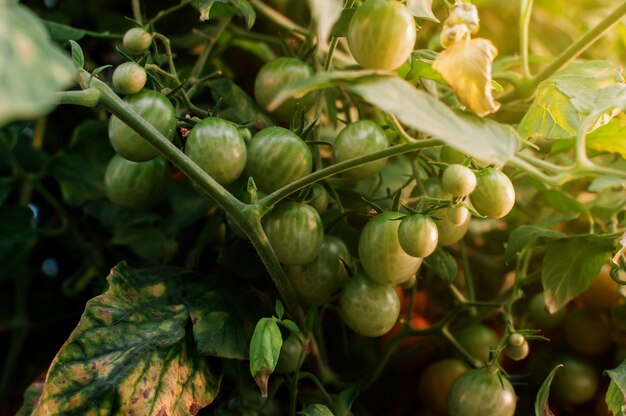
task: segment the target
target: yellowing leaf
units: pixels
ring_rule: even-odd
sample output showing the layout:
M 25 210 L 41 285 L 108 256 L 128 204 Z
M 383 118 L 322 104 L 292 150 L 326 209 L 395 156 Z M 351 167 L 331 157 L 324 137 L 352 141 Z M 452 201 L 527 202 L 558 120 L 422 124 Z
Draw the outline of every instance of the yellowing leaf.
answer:
M 460 102 L 470 108 L 473 112 L 482 117 L 498 110 L 500 104 L 495 102 L 492 95 L 492 88 L 491 75 L 492 63 L 497 54 L 497 49 L 489 40 L 478 38 L 453 43 L 449 48 L 440 53 L 433 63 L 433 68 L 438 71 L 452 88 Z

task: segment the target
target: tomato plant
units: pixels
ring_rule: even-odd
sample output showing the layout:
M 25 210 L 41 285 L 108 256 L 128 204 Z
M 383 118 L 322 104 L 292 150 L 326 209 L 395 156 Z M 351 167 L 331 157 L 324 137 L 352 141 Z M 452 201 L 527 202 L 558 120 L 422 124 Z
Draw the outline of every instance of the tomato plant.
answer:
M 386 0 L 239 0 L 160 2 L 72 2 L 0 1 L 0 46 L 5 64 L 0 69 L 0 304 L 0 414 L 270 415 L 459 414 L 563 414 L 620 413 L 625 404 L 626 303 L 622 286 L 626 283 L 626 152 L 620 142 L 625 128 L 622 23 L 626 4 L 601 0 L 581 6 L 575 2 L 474 2 Z

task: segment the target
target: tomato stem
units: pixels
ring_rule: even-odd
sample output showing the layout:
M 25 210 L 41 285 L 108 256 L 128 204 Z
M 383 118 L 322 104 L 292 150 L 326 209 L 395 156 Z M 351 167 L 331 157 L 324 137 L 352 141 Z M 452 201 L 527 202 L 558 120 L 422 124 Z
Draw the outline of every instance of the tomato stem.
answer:
M 529 25 L 533 7 L 533 0 L 522 0 L 520 3 L 520 28 L 519 26 L 520 34 L 520 49 L 522 74 L 523 78 L 527 78 L 531 77 L 528 55 L 529 55 Z

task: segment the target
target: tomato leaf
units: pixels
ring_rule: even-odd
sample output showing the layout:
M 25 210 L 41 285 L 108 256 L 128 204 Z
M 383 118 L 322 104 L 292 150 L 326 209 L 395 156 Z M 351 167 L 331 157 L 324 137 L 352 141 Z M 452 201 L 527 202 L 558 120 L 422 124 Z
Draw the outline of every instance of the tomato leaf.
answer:
M 250 371 L 261 391 L 263 398 L 267 397 L 268 393 L 268 385 L 269 377 L 273 372 L 277 364 L 283 342 L 281 333 L 277 323 L 273 318 L 262 318 L 257 322 L 250 344 L 249 355 L 250 361 L 249 363 Z
M 432 0 L 407 0 L 407 6 L 411 12 L 415 17 L 436 22 L 438 23 L 440 22 L 434 14 L 432 10 Z
M 609 376 L 611 380 L 605 397 L 605 401 L 609 410 L 611 411 L 613 416 L 622 416 L 626 415 L 626 362 L 622 362 L 617 368 L 610 370 L 605 370 L 604 373 Z
M 28 386 L 23 395 L 24 399 L 21 407 L 18 411 L 15 416 L 30 416 L 35 408 L 41 396 L 44 386 L 44 379 L 42 374 L 41 379 L 36 380 Z
M 606 110 L 613 106 L 623 106 L 626 99 L 626 88 L 620 66 L 604 61 L 575 61 L 548 79 L 539 84 L 536 97 L 518 127 L 518 132 L 523 138 L 532 137 L 540 137 L 552 139 L 561 139 L 575 137 L 585 116 Z M 609 110 L 596 123 L 592 130 L 605 124 L 616 114 L 613 110 Z
M 206 278 L 190 287 L 186 299 L 193 327 L 193 333 L 197 348 L 199 354 L 230 359 L 244 360 L 248 359 L 249 344 L 257 321 L 262 316 L 267 314 L 271 309 L 268 299 L 252 286 L 244 284 L 240 281 L 232 282 L 230 276 L 218 276 Z
M 0 222 L 0 251 L 0 282 L 15 278 L 20 269 L 26 264 L 32 250 L 36 245 L 38 241 L 38 237 L 37 232 L 33 224 L 34 218 L 33 212 L 29 208 L 18 206 L 7 206 L 0 208 L 0 217 L 3 219 Z
M 442 248 L 437 248 L 431 255 L 424 258 L 423 260 L 424 264 L 436 274 L 448 283 L 454 282 L 457 274 L 458 268 L 457 264 L 453 256 L 449 252 Z
M 540 238 L 546 238 L 557 239 L 565 237 L 563 233 L 549 229 L 532 225 L 523 225 L 516 228 L 511 232 L 505 251 L 505 258 L 507 262 L 514 260 L 517 254 L 523 249 Z
M 137 226 L 130 228 L 117 227 L 114 231 L 114 235 L 110 243 L 114 245 L 123 246 L 130 250 L 148 264 L 154 265 L 167 263 L 171 259 L 178 249 L 178 242 L 172 236 L 168 235 L 158 226 Z
M 247 29 L 250 29 L 253 25 L 256 19 L 256 13 L 248 0 L 195 0 L 191 3 L 200 11 L 200 21 L 205 21 L 216 18 L 229 17 L 235 14 L 237 14 L 244 18 Z
M 2 57 L 4 63 L 11 63 L 0 66 L 0 126 L 17 119 L 32 119 L 43 115 L 50 111 L 57 101 L 55 93 L 71 85 L 76 72 L 72 61 L 50 41 L 49 36 L 41 20 L 26 7 L 15 2 L 1 2 L 0 7 L 0 25 L 3 29 L 3 34 L 0 38 L 0 48 L 3 52 Z
M 70 40 L 77 41 L 83 38 L 86 34 L 85 30 L 78 29 L 70 26 L 55 22 L 51 21 L 44 20 L 43 22 L 51 38 L 56 41 L 61 42 L 66 42 Z
M 548 401 L 550 388 L 553 379 L 556 373 L 559 369 L 563 367 L 563 364 L 559 364 L 553 368 L 544 381 L 537 394 L 535 402 L 535 416 L 554 416 L 554 413 L 550 410 Z
M 336 21 L 340 18 L 342 11 L 342 0 L 308 0 L 308 3 L 312 18 L 316 25 L 317 35 L 318 47 L 325 51 L 328 45 L 328 38 Z
M 587 235 L 567 238 L 554 241 L 548 244 L 544 258 L 541 276 L 548 313 L 554 313 L 562 308 L 571 300 L 586 290 L 600 270 L 601 266 L 611 258 L 611 254 L 615 247 L 615 238 L 608 236 Z
M 348 28 L 350 21 L 356 10 L 356 8 L 344 8 L 341 12 L 340 16 L 334 24 L 331 30 L 330 35 L 333 37 L 346 37 L 348 32 Z
M 310 404 L 305 407 L 299 414 L 306 416 L 333 416 L 333 414 L 327 406 L 320 404 Z
M 350 410 L 354 402 L 360 393 L 360 385 L 353 385 L 340 392 L 338 398 L 337 403 L 340 411 L 341 411 L 340 415 L 350 415 Z
M 189 318 L 186 306 L 181 302 L 178 289 L 187 274 L 176 268 L 133 269 L 122 263 L 113 269 L 107 279 L 109 285 L 107 291 L 89 301 L 79 323 L 55 357 L 48 372 L 41 399 L 33 414 L 34 416 L 56 414 L 99 414 L 114 411 L 120 414 L 143 414 L 195 415 L 199 410 L 212 402 L 219 389 L 221 376 L 213 371 L 202 357 L 198 356 L 185 333 Z
M 254 123 L 255 127 L 261 129 L 273 125 L 271 119 L 266 115 L 263 112 L 253 99 L 243 90 L 229 79 L 213 80 L 207 83 L 215 100 L 222 99 L 223 107 L 220 112 L 219 117 L 227 119 L 234 122 L 243 123 Z

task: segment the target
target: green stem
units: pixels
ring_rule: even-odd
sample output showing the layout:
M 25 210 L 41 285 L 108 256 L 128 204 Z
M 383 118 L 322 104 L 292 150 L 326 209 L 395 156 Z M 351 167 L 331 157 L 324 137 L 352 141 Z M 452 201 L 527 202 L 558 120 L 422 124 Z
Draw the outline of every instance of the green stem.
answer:
M 98 105 L 100 97 L 100 93 L 97 89 L 93 88 L 88 88 L 84 90 L 70 91 L 61 92 L 57 93 L 57 104 L 67 104 L 80 105 L 86 107 L 94 107 Z
M 519 26 L 521 65 L 523 78 L 526 79 L 531 77 L 528 55 L 529 55 L 529 25 L 533 7 L 533 0 L 521 0 L 520 5 L 520 28 Z
M 307 34 L 307 30 L 289 19 L 274 9 L 259 0 L 250 0 L 250 4 L 261 14 L 276 24 L 280 27 L 297 35 L 301 39 Z
M 450 344 L 452 344 L 465 358 L 474 368 L 478 368 L 482 367 L 483 363 L 470 354 L 458 341 L 454 336 L 449 330 L 447 326 L 442 329 L 442 334 Z
M 189 2 L 180 2 L 180 3 L 171 7 L 170 8 L 159 11 L 154 17 L 147 22 L 147 25 L 153 25 L 161 19 L 166 16 L 172 13 L 189 5 L 191 3 Z
M 557 71 L 581 54 L 597 40 L 626 14 L 626 1 L 623 1 L 618 7 L 599 23 L 579 39 L 572 44 L 555 59 L 549 66 L 544 69 L 535 77 L 534 81 L 535 85 L 548 78 Z
M 221 35 L 228 26 L 231 20 L 232 19 L 228 18 L 220 22 L 215 32 L 211 37 L 211 41 L 205 47 L 201 54 L 198 58 L 189 76 L 188 81 L 195 84 L 202 73 L 207 61 L 214 46 Z
M 140 2 L 140 0 L 132 0 L 132 8 L 134 20 L 140 25 L 143 25 L 143 21 L 141 13 Z
M 319 170 L 305 177 L 295 181 L 277 190 L 258 201 L 257 205 L 261 207 L 262 212 L 269 210 L 274 204 L 295 192 L 307 186 L 339 173 L 372 161 L 391 157 L 410 152 L 424 148 L 440 146 L 444 143 L 435 139 L 429 139 L 412 143 L 397 145 L 384 150 L 344 161 Z

